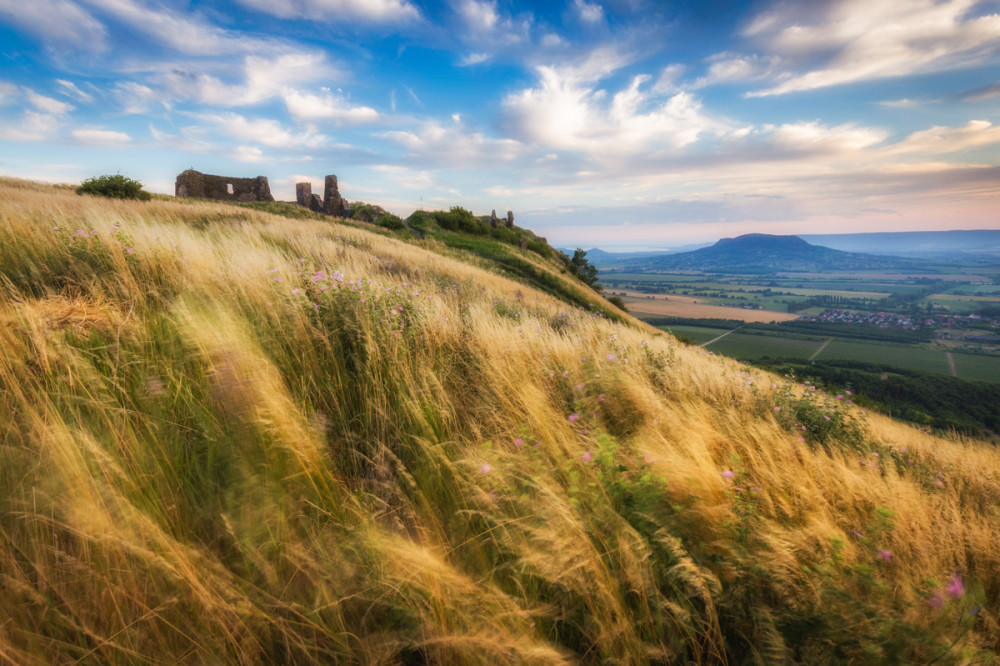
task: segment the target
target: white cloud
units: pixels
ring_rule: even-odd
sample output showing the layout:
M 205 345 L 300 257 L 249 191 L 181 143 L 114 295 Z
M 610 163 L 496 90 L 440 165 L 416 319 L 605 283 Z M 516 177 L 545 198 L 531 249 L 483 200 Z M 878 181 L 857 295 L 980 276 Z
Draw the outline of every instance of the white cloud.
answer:
M 926 156 L 959 152 L 1000 142 L 1000 128 L 985 120 L 973 120 L 960 127 L 937 126 L 910 134 L 902 141 L 891 148 L 890 152 L 894 154 L 915 153 Z
M 776 56 L 742 55 L 724 52 L 712 56 L 707 60 L 710 64 L 707 74 L 694 82 L 689 88 L 694 89 L 721 83 L 736 82 L 747 82 L 761 79 L 774 75 L 781 63 L 781 59 Z
M 268 159 L 260 148 L 242 145 L 236 148 L 231 154 L 232 158 L 238 161 L 246 163 L 260 163 L 268 161 Z
M 68 80 L 56 79 L 56 83 L 62 88 L 62 93 L 79 101 L 86 103 L 90 103 L 94 101 L 93 95 L 83 91 L 74 83 Z
M 553 47 L 561 45 L 563 43 L 563 39 L 557 34 L 553 33 L 547 33 L 542 37 L 541 44 L 546 47 Z
M 653 92 L 661 94 L 674 92 L 678 90 L 676 83 L 677 79 L 681 76 L 685 68 L 683 64 L 671 64 L 664 68 L 653 87 Z
M 603 8 L 598 4 L 593 4 L 589 3 L 584 0 L 573 0 L 573 6 L 581 20 L 586 23 L 598 23 L 602 21 L 604 17 Z
M 59 50 L 69 47 L 86 51 L 99 52 L 106 48 L 107 30 L 100 22 L 74 2 L 67 0 L 0 0 L 0 16 L 5 16 L 17 27 L 39 38 L 50 48 Z
M 40 141 L 54 138 L 63 124 L 59 118 L 50 114 L 27 110 L 23 113 L 20 123 L 16 125 L 0 126 L 0 139 L 12 141 Z
M 327 137 L 313 132 L 294 133 L 286 129 L 276 120 L 264 118 L 251 119 L 235 113 L 225 113 L 223 114 L 192 114 L 195 118 L 212 126 L 215 130 L 238 140 L 254 143 L 273 148 L 302 151 L 321 147 L 327 143 Z
M 470 53 L 470 54 L 463 56 L 460 62 L 460 66 L 470 66 L 482 63 L 490 59 L 490 55 L 485 53 Z
M 379 115 L 375 109 L 365 106 L 354 106 L 341 96 L 336 96 L 327 91 L 322 95 L 315 95 L 290 89 L 283 92 L 283 98 L 290 113 L 299 120 L 332 120 L 336 126 L 365 124 L 378 121 Z
M 524 42 L 527 38 L 531 27 L 531 22 L 529 18 L 516 19 L 502 16 L 498 12 L 496 0 L 458 0 L 452 3 L 455 11 L 465 24 L 466 40 L 478 44 L 478 48 L 489 45 L 501 47 Z
M 982 62 L 1000 47 L 1000 14 L 979 15 L 974 9 L 985 3 L 974 0 L 907 0 L 837 0 L 819 10 L 812 4 L 782 5 L 757 17 L 744 33 L 790 63 L 799 62 L 806 66 L 818 59 L 823 63 L 803 73 L 788 72 L 789 77 L 776 86 L 750 94 L 754 96 L 775 95 L 861 81 L 952 69 Z
M 342 21 L 344 18 L 386 23 L 401 23 L 419 19 L 420 13 L 416 6 L 406 0 L 237 0 L 241 5 L 282 18 L 300 18 L 318 20 Z
M 321 52 L 307 53 L 300 52 L 281 55 L 274 58 L 245 56 L 243 66 L 243 80 L 238 83 L 227 83 L 215 76 L 180 66 L 172 67 L 166 77 L 165 85 L 170 92 L 183 98 L 193 98 L 204 103 L 220 106 L 243 106 L 254 105 L 282 94 L 296 86 L 319 80 L 328 80 L 337 76 L 337 72 L 329 65 Z
M 250 37 L 214 26 L 202 20 L 195 14 L 184 14 L 167 10 L 162 4 L 153 5 L 135 0 L 84 0 L 90 5 L 139 31 L 149 35 L 159 42 L 182 53 L 193 55 L 216 55 L 273 53 L 288 49 L 273 41 Z
M 95 129 L 79 129 L 72 132 L 73 138 L 82 143 L 90 145 L 107 146 L 119 146 L 131 142 L 131 137 L 126 133 L 115 131 Z
M 859 127 L 849 124 L 829 127 L 817 122 L 783 124 L 778 126 L 764 126 L 763 131 L 768 145 L 777 151 L 792 154 L 818 154 L 826 156 L 845 153 L 852 154 L 880 143 L 886 139 L 888 133 L 883 130 Z
M 373 169 L 403 188 L 414 190 L 425 190 L 435 186 L 435 181 L 431 174 L 425 170 L 415 170 L 404 166 L 396 165 L 374 165 Z
M 511 139 L 498 139 L 487 137 L 480 132 L 472 131 L 462 125 L 460 116 L 452 116 L 452 124 L 445 126 L 435 122 L 429 122 L 416 131 L 399 130 L 384 132 L 377 135 L 393 142 L 409 151 L 411 156 L 429 164 L 442 164 L 455 167 L 470 166 L 484 166 L 501 162 L 509 162 L 524 153 L 526 147 L 519 142 Z
M 29 89 L 25 89 L 25 94 L 30 104 L 39 110 L 48 114 L 59 116 L 64 115 L 75 108 L 73 105 L 51 98 L 41 95 Z
M 113 95 L 121 107 L 122 112 L 129 114 L 146 114 L 154 104 L 159 103 L 169 107 L 169 103 L 164 100 L 162 93 L 148 86 L 130 81 L 117 82 L 113 91 Z
M 603 156 L 643 155 L 657 149 L 675 149 L 694 143 L 704 135 L 721 135 L 727 130 L 727 123 L 711 118 L 702 112 L 701 104 L 688 93 L 678 93 L 668 97 L 657 94 L 646 85 L 650 77 L 643 75 L 634 77 L 628 86 L 607 99 L 605 91 L 596 89 L 596 79 L 603 73 L 613 69 L 613 65 L 598 67 L 586 65 L 567 70 L 551 67 L 538 67 L 539 85 L 508 96 L 503 103 L 507 124 L 516 136 L 527 142 Z

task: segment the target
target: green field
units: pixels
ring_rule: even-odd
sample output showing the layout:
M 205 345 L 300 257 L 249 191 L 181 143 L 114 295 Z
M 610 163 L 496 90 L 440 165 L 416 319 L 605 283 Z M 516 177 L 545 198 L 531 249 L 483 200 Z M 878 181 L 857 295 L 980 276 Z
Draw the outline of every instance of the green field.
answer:
M 799 358 L 809 358 L 822 344 L 822 340 L 805 340 L 786 337 L 733 333 L 706 347 L 715 353 L 742 359 L 756 359 L 766 356 L 774 358 L 784 357 Z
M 664 329 L 678 336 L 683 336 L 691 340 L 693 344 L 700 345 L 721 335 L 727 332 L 730 329 L 712 328 L 708 328 L 693 326 L 687 326 L 679 325 L 677 326 L 669 326 Z
M 879 343 L 869 343 L 834 339 L 815 356 L 815 360 L 843 359 L 890 365 L 903 368 L 951 375 L 951 371 L 944 351 L 913 346 Z M 765 357 L 809 359 L 823 344 L 823 340 L 809 340 L 778 336 L 747 334 L 738 332 L 729 335 L 705 347 L 715 353 L 745 360 L 753 360 Z M 1000 383 L 1000 356 L 973 355 L 952 352 L 958 378 L 962 379 Z M 702 329 L 686 326 L 675 326 L 671 328 L 688 335 L 697 345 L 724 333 L 723 329 Z
M 993 382 L 1000 383 L 1000 357 L 958 353 L 953 352 L 952 355 L 959 377 L 968 380 Z M 1000 402 L 996 407 L 1000 411 Z

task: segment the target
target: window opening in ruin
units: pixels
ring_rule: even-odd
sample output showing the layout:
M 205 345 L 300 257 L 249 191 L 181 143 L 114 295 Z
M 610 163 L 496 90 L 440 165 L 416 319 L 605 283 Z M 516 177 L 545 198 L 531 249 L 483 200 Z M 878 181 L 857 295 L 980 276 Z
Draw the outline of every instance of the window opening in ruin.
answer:
M 234 194 L 234 187 L 232 183 L 228 183 L 227 186 L 227 193 L 231 195 Z

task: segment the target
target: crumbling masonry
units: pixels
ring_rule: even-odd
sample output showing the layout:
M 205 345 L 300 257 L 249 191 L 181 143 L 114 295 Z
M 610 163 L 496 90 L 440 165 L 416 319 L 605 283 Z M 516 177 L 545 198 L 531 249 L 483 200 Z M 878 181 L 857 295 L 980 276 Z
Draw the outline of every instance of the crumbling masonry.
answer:
M 201 173 L 191 168 L 178 175 L 175 182 L 175 195 L 179 197 L 190 197 L 232 201 L 275 201 L 270 191 L 267 178 L 259 175 L 255 178 L 236 178 Z

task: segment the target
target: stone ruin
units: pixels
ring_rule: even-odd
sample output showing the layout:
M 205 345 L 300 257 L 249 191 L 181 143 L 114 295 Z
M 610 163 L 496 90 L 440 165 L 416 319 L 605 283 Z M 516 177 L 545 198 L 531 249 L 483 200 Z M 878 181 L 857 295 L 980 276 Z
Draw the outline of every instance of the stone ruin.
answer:
M 221 200 L 226 201 L 274 201 L 269 188 L 268 179 L 262 175 L 254 178 L 237 178 L 200 173 L 192 168 L 178 175 L 175 182 L 175 197 L 190 197 Z
M 310 182 L 296 183 L 297 204 L 314 211 L 337 217 L 349 217 L 350 209 L 347 201 L 342 198 L 339 192 L 337 177 L 333 175 L 326 175 L 324 185 L 324 194 L 322 198 L 312 193 L 312 186 Z
M 500 225 L 500 221 L 497 216 L 495 209 L 491 211 L 491 212 L 489 225 L 490 224 L 491 228 L 496 228 Z M 513 227 L 514 215 L 512 211 L 508 210 L 506 215 L 505 226 L 509 228 Z
M 238 178 L 207 174 L 190 169 L 178 175 L 175 182 L 175 196 L 211 199 L 226 201 L 262 201 L 271 202 L 275 201 L 269 189 L 268 179 L 264 176 L 253 178 Z M 325 176 L 324 197 L 312 193 L 311 183 L 296 183 L 296 200 L 298 204 L 316 212 L 339 217 L 348 217 L 350 213 L 349 203 L 340 196 L 336 175 Z

